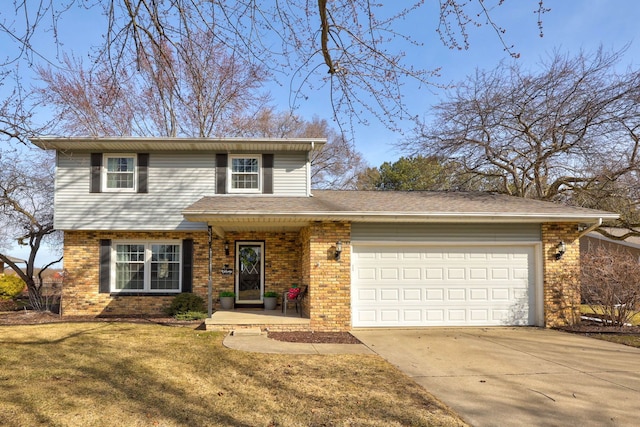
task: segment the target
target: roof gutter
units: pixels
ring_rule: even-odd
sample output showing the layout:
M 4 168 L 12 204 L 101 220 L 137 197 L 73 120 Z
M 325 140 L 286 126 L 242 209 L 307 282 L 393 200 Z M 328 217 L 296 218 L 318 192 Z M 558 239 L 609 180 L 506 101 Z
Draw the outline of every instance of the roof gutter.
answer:
M 421 222 L 439 223 L 462 222 L 484 223 L 501 222 L 525 223 L 562 222 L 580 222 L 591 223 L 595 220 L 597 221 L 588 230 L 596 228 L 601 225 L 603 220 L 601 217 L 556 215 L 525 215 L 488 213 L 490 214 L 469 214 L 465 215 L 436 213 L 432 214 L 419 214 L 377 213 L 355 212 L 348 214 L 341 212 L 299 212 L 295 213 L 287 212 L 257 211 L 253 212 L 241 211 L 182 211 L 183 216 L 188 220 L 196 222 L 230 220 L 234 222 L 241 221 L 262 220 L 269 219 L 306 221 L 323 220 L 333 221 L 414 223 Z
M 600 217 L 597 222 L 593 224 L 589 227 L 584 230 L 579 234 L 578 239 L 589 233 L 593 231 L 602 225 L 603 221 L 602 217 L 601 219 Z

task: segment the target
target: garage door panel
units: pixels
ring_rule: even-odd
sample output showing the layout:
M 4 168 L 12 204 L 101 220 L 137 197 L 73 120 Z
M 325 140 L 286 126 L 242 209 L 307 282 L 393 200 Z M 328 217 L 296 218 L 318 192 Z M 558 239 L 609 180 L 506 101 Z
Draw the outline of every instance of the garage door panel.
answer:
M 488 272 L 486 268 L 470 268 L 469 271 L 469 278 L 472 280 L 486 280 L 489 276 Z
M 376 289 L 368 288 L 361 288 L 356 291 L 357 293 L 357 298 L 362 301 L 376 301 L 376 295 L 377 291 Z
M 402 269 L 402 279 L 405 280 L 420 280 L 421 278 L 421 269 L 419 268 L 406 268 L 406 267 Z
M 470 309 L 469 312 L 469 320 L 472 322 L 485 322 L 489 320 L 489 309 Z
M 356 245 L 352 250 L 352 258 L 354 265 L 352 310 L 354 327 L 449 326 L 522 325 L 533 324 L 533 304 L 532 299 L 534 282 L 533 273 L 534 246 L 477 246 L 469 247 L 425 246 L 421 247 L 411 246 L 360 247 Z
M 426 302 L 443 301 L 444 301 L 444 298 L 445 290 L 441 288 L 437 289 L 431 288 L 427 288 L 426 290 L 425 288 L 426 296 Z
M 509 278 L 509 269 L 505 268 L 491 268 L 489 277 L 494 281 L 499 280 L 508 280 Z
M 401 290 L 396 288 L 394 289 L 381 289 L 380 292 L 380 296 L 379 298 L 381 302 L 396 302 L 400 300 L 399 296 L 401 291 Z
M 407 288 L 403 289 L 403 300 L 405 301 L 420 302 L 422 301 L 422 289 L 418 288 Z
M 469 292 L 469 300 L 472 301 L 488 301 L 488 289 L 470 289 Z
M 442 280 L 445 276 L 445 272 L 444 268 L 429 268 L 425 269 L 425 276 L 427 280 Z
M 400 276 L 398 268 L 394 268 L 380 268 L 380 278 L 387 281 L 392 280 L 398 280 Z
M 356 269 L 356 275 L 357 279 L 362 280 L 375 280 L 376 278 L 376 269 L 372 267 L 370 268 L 366 268 L 360 267 Z

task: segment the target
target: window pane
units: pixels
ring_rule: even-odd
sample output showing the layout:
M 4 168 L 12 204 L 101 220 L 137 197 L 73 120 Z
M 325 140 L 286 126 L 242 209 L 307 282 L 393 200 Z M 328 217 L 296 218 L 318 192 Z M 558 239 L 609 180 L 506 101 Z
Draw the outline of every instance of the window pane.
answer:
M 116 245 L 116 290 L 140 290 L 144 289 L 144 257 L 145 249 L 144 245 L 130 244 L 132 245 Z
M 232 177 L 232 188 L 237 189 L 258 189 L 258 175 L 238 174 L 233 174 Z
M 114 189 L 134 189 L 134 157 L 108 157 L 107 161 L 106 184 L 107 188 Z
M 109 157 L 107 160 L 107 170 L 110 172 L 133 172 L 134 167 L 133 166 L 134 162 L 132 157 L 127 157 L 117 158 Z
M 134 177 L 133 173 L 107 173 L 107 188 L 133 188 L 134 184 Z
M 180 245 L 151 245 L 152 250 L 151 269 L 151 290 L 180 290 Z
M 245 173 L 258 173 L 258 158 L 233 158 L 232 161 L 232 172 Z

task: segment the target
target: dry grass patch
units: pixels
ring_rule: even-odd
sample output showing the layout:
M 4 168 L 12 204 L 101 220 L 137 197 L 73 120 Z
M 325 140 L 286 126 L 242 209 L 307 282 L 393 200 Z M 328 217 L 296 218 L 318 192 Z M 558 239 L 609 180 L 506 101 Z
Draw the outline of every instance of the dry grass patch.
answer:
M 154 324 L 104 323 L 62 323 L 39 325 L 0 327 L 0 388 L 0 425 L 28 426 L 33 425 L 63 426 L 80 425 L 105 426 L 249 426 L 455 426 L 464 424 L 458 417 L 411 380 L 378 356 L 348 355 L 264 355 L 231 350 L 222 346 L 223 334 Z

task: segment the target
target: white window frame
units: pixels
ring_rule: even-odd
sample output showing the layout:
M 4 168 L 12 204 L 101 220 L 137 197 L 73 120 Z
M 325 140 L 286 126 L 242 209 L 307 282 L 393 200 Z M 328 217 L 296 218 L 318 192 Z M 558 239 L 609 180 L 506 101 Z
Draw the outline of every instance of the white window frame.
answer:
M 110 288 L 110 293 L 136 293 L 157 294 L 178 293 L 182 292 L 183 282 L 183 268 L 182 264 L 183 252 L 182 240 L 114 240 L 111 245 Z M 143 289 L 118 289 L 116 285 L 117 277 L 117 271 L 116 267 L 117 261 L 117 245 L 144 245 L 145 251 Z M 178 283 L 178 289 L 151 289 L 152 245 L 174 245 L 179 247 L 178 266 L 178 272 L 179 276 Z
M 129 153 L 104 153 L 103 156 L 103 160 L 102 175 L 101 179 L 102 183 L 102 192 L 137 192 L 137 183 L 138 167 L 137 154 Z M 112 188 L 108 187 L 108 158 L 133 158 L 133 188 Z
M 227 193 L 248 193 L 253 194 L 258 193 L 262 193 L 262 155 L 258 154 L 234 154 L 228 156 L 227 179 Z M 233 172 L 233 159 L 257 159 L 258 165 L 257 177 L 258 181 L 258 188 L 233 188 L 233 178 L 234 174 L 240 174 L 237 172 Z

